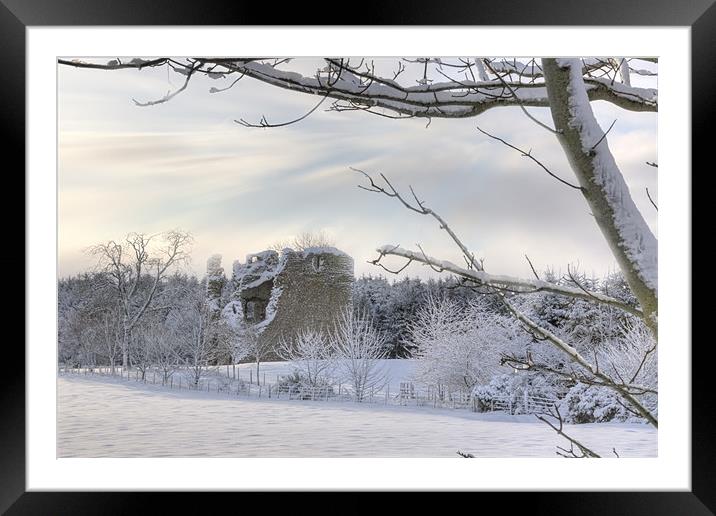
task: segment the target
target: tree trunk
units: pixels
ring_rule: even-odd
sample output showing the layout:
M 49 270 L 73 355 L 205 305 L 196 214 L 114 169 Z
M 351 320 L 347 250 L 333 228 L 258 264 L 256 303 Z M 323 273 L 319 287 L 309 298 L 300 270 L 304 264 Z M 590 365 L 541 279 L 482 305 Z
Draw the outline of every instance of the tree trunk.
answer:
M 557 137 L 580 184 L 582 193 L 590 206 L 591 211 L 632 291 L 640 303 L 645 322 L 657 339 L 658 326 L 657 279 L 657 240 L 634 203 L 623 177 L 609 149 L 605 134 L 598 124 L 591 108 L 583 82 L 581 62 L 577 59 L 542 59 L 543 67 L 551 114 L 557 131 Z
M 123 370 L 128 370 L 128 350 L 129 338 L 130 330 L 125 327 L 122 334 L 122 362 Z

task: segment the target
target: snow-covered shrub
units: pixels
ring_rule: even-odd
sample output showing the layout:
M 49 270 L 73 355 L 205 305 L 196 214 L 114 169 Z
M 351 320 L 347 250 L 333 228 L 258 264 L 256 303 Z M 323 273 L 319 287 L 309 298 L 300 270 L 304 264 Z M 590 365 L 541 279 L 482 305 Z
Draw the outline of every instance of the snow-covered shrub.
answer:
M 630 383 L 654 391 L 658 391 L 658 355 L 656 343 L 649 329 L 641 322 L 631 322 L 623 325 L 621 338 L 607 342 L 599 360 L 600 364 L 607 365 L 617 378 L 624 379 Z M 654 415 L 658 414 L 657 397 L 656 392 L 649 392 L 644 394 L 636 396 L 647 409 Z
M 488 384 L 477 385 L 473 388 L 472 393 L 475 410 L 481 412 L 493 410 L 511 410 L 513 414 L 529 413 L 543 411 L 554 401 L 558 400 L 563 388 L 559 382 L 554 382 L 552 378 L 541 374 L 524 372 L 495 375 Z M 524 401 L 527 396 L 527 407 Z
M 625 421 L 630 418 L 630 414 L 626 409 L 615 392 L 607 388 L 577 383 L 567 394 L 560 404 L 560 412 L 566 422 L 573 423 L 595 423 L 611 421 Z
M 599 362 L 607 373 L 620 382 L 624 381 L 649 390 L 657 391 L 658 385 L 656 344 L 649 329 L 642 322 L 628 322 L 620 328 L 621 337 L 605 342 L 603 349 L 599 356 Z M 627 409 L 627 404 L 615 391 L 602 387 L 584 385 L 580 383 L 573 387 L 563 401 L 563 414 L 566 421 L 577 423 L 615 421 L 647 421 L 632 410 Z M 654 415 L 658 415 L 657 396 L 654 391 L 634 396 Z
M 620 332 L 622 337 L 605 342 L 598 361 L 608 374 L 612 375 L 615 379 L 654 391 L 658 391 L 657 358 L 656 344 L 649 329 L 642 322 L 629 322 L 621 327 Z M 627 408 L 627 404 L 617 393 L 610 389 L 578 383 L 569 392 L 562 402 L 561 409 L 566 422 L 583 423 L 613 421 L 632 421 L 645 422 L 646 420 Z M 655 392 L 634 395 L 654 416 L 658 416 L 657 396 Z
M 307 384 L 305 376 L 298 370 L 294 370 L 291 374 L 279 376 L 278 383 L 279 388 L 302 386 Z

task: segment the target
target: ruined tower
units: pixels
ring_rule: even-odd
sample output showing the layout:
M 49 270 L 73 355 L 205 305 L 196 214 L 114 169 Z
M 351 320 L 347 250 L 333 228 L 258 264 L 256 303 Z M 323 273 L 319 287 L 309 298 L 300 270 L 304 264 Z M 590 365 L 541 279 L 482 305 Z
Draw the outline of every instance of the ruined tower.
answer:
M 354 278 L 354 262 L 349 255 L 333 247 L 313 247 L 298 251 L 284 249 L 280 255 L 275 251 L 265 251 L 247 256 L 245 262 L 236 261 L 233 268 L 232 285 L 234 292 L 232 299 L 223 309 L 224 317 L 233 324 L 252 324 L 260 333 L 259 338 L 275 349 L 279 347 L 281 339 L 292 340 L 302 329 L 330 330 L 342 309 L 351 305 L 351 295 Z

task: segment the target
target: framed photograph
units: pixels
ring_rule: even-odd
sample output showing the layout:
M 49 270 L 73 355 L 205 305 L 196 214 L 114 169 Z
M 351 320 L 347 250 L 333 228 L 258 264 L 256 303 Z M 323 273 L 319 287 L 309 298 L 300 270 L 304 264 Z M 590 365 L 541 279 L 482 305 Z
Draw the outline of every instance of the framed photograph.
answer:
M 381 10 L 377 20 L 354 19 L 355 26 L 256 26 L 174 4 L 86 10 L 69 2 L 3 2 L 3 55 L 8 69 L 26 71 L 3 83 L 10 148 L 24 148 L 27 199 L 26 348 L 13 350 L 4 415 L 1 508 L 11 514 L 126 512 L 140 499 L 137 491 L 470 491 L 483 497 L 507 490 L 541 513 L 620 514 L 712 514 L 716 504 L 710 482 L 715 457 L 706 420 L 714 398 L 704 380 L 709 359 L 691 340 L 691 162 L 704 149 L 713 86 L 715 8 L 707 1 L 678 10 L 637 2 L 600 6 L 584 27 L 583 7 L 554 2 L 516 22 L 525 5 L 491 6 L 488 18 L 478 4 Z

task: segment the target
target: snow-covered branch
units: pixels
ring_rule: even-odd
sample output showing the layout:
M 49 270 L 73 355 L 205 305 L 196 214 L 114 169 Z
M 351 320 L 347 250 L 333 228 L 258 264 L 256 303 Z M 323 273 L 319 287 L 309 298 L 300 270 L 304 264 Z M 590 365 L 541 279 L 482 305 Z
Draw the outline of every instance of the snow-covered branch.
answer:
M 279 88 L 332 98 L 369 109 L 379 108 L 405 116 L 429 118 L 462 118 L 476 116 L 493 107 L 508 106 L 532 107 L 549 105 L 549 99 L 544 82 L 536 82 L 527 69 L 535 68 L 534 64 L 521 66 L 517 79 L 506 78 L 470 79 L 452 78 L 440 71 L 447 81 L 420 80 L 418 85 L 410 86 L 376 74 L 373 68 L 366 65 L 362 68 L 350 66 L 350 59 L 326 59 L 327 67 L 313 76 L 280 69 L 278 64 L 285 65 L 289 60 L 274 61 L 265 59 L 195 57 L 179 61 L 167 56 L 151 60 L 136 58 L 124 63 L 114 60 L 104 64 L 70 60 L 58 60 L 61 65 L 77 67 L 110 70 L 133 68 L 139 69 L 167 64 L 176 72 L 186 76 L 185 87 L 191 75 L 200 73 L 216 79 L 225 79 L 233 75 L 246 76 Z M 656 90 L 631 86 L 604 78 L 585 78 L 586 90 L 589 100 L 604 100 L 631 111 L 658 111 Z M 505 70 L 510 69 L 506 61 L 492 61 L 490 66 Z M 167 94 L 159 101 L 164 101 L 175 94 Z M 480 71 L 481 66 L 476 65 L 480 77 L 486 77 Z M 475 62 L 471 59 L 460 62 Z M 215 87 L 211 91 L 221 91 Z M 441 67 L 447 63 L 439 62 Z
M 549 292 L 566 296 L 604 304 L 618 308 L 639 317 L 643 315 L 639 309 L 620 300 L 597 292 L 589 292 L 584 289 L 551 283 L 543 280 L 519 278 L 505 275 L 493 275 L 481 270 L 470 269 L 457 265 L 450 261 L 437 259 L 420 252 L 413 251 L 392 245 L 384 245 L 377 249 L 379 256 L 373 263 L 379 262 L 383 257 L 388 255 L 397 256 L 431 266 L 440 271 L 446 271 L 474 282 L 479 286 L 486 286 L 501 290 L 522 293 Z
M 542 59 L 553 120 L 558 131 L 557 137 L 582 188 L 582 192 L 632 291 L 639 301 L 645 320 L 656 337 L 657 333 L 657 297 L 658 281 L 657 240 L 633 201 L 625 181 L 608 146 L 607 140 L 592 111 L 586 91 L 589 83 L 582 77 L 580 60 L 576 59 Z

